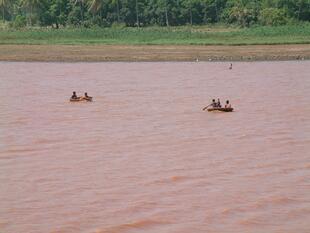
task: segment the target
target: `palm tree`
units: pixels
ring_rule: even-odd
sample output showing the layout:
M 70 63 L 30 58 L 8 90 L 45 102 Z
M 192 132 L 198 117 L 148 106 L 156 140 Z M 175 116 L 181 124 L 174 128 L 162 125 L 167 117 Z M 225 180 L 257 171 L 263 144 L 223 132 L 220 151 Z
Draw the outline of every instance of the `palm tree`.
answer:
M 84 3 L 87 1 L 85 0 L 74 0 L 74 5 L 77 5 L 79 3 L 81 11 L 81 19 L 83 23 L 84 20 Z
M 95 14 L 99 12 L 101 17 L 101 12 L 105 4 L 109 4 L 110 3 L 106 3 L 105 0 L 89 0 L 89 11 L 90 11 L 94 14 Z M 111 0 L 111 4 L 114 6 L 116 6 L 117 16 L 117 22 L 120 22 L 120 7 L 119 0 Z
M 9 0 L 0 0 L 0 6 L 2 9 L 2 16 L 4 22 L 5 20 L 5 9 L 9 7 L 9 4 L 12 2 Z
M 90 11 L 94 14 L 101 10 L 104 4 L 104 0 L 90 0 L 89 5 L 89 11 Z
M 33 10 L 38 7 L 41 3 L 40 4 L 40 0 L 21 0 L 21 5 L 29 9 L 30 9 L 30 25 L 32 25 L 32 20 Z

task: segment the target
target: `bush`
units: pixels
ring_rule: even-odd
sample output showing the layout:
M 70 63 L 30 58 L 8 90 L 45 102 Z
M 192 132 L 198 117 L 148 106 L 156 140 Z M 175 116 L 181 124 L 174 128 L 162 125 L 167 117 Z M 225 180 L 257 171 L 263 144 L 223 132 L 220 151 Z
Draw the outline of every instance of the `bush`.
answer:
M 106 19 L 103 18 L 103 19 L 99 16 L 95 16 L 91 18 L 91 22 L 92 26 L 99 27 L 108 27 L 109 25 Z
M 233 23 L 239 25 L 243 27 L 248 27 L 256 23 L 257 17 L 254 9 L 245 7 L 237 6 L 235 6 L 231 8 L 230 9 L 223 12 L 221 17 L 229 24 Z
M 17 29 L 26 27 L 27 23 L 27 20 L 25 16 L 17 15 L 14 21 L 10 23 L 10 27 L 16 28 Z
M 111 27 L 114 28 L 121 29 L 126 27 L 126 24 L 125 23 L 121 23 L 115 22 L 113 23 L 112 23 Z
M 0 20 L 0 29 L 7 29 L 9 25 L 9 23 L 5 21 Z
M 263 25 L 268 25 L 273 26 L 284 25 L 289 22 L 289 18 L 288 18 L 285 10 L 284 9 L 272 8 L 268 8 L 261 10 L 259 17 L 259 22 Z
M 70 25 L 77 26 L 81 24 L 80 17 L 80 9 L 76 7 L 75 6 L 69 14 L 67 19 L 67 23 Z
M 91 20 L 84 20 L 81 24 L 81 26 L 85 28 L 89 28 L 93 27 L 93 24 Z

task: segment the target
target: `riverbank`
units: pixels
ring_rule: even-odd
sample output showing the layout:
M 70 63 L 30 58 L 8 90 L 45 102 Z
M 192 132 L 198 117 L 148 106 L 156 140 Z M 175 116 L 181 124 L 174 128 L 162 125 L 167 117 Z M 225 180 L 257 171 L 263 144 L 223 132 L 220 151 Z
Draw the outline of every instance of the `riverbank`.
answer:
M 17 30 L 0 30 L 0 44 L 19 45 L 166 45 L 246 45 L 257 45 L 302 44 L 310 44 L 310 23 L 308 24 L 277 26 L 274 27 L 266 26 L 243 28 L 224 26 L 201 26 L 157 27 L 134 28 L 132 27 L 116 28 L 64 28 L 60 29 L 40 28 L 28 28 Z
M 114 61 L 204 61 L 249 61 L 272 60 L 299 60 L 310 59 L 310 44 L 293 44 L 291 45 L 259 45 L 237 46 L 214 46 L 192 45 L 0 45 L 0 61 L 31 61 L 54 62 L 91 62 Z

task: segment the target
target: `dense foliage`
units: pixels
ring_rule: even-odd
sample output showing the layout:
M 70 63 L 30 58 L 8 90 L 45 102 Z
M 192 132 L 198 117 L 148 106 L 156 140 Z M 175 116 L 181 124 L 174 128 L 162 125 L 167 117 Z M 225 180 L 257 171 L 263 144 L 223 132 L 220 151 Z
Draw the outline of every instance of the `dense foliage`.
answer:
M 310 21 L 310 0 L 0 0 L 0 8 L 3 21 L 9 21 L 9 25 L 17 28 L 36 25 L 41 26 L 50 26 L 58 28 L 68 26 L 79 26 L 90 27 L 96 25 L 102 27 L 118 25 L 131 26 L 135 26 L 139 27 L 152 25 L 171 26 L 191 24 L 198 25 L 210 23 L 225 23 L 241 25 L 246 27 L 254 24 L 267 25 L 283 25 L 291 22 L 304 21 Z

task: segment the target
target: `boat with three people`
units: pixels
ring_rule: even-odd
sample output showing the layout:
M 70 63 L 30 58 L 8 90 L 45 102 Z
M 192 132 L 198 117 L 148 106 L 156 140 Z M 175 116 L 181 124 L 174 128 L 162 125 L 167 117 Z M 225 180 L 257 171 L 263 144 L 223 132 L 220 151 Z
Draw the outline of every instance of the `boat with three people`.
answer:
M 211 104 L 210 104 L 202 109 L 205 110 L 206 110 L 210 112 L 214 111 L 227 112 L 231 112 L 235 109 L 232 108 L 230 103 L 229 100 L 227 100 L 225 105 L 223 108 L 220 102 L 220 99 L 217 100 L 217 102 L 213 99 Z

